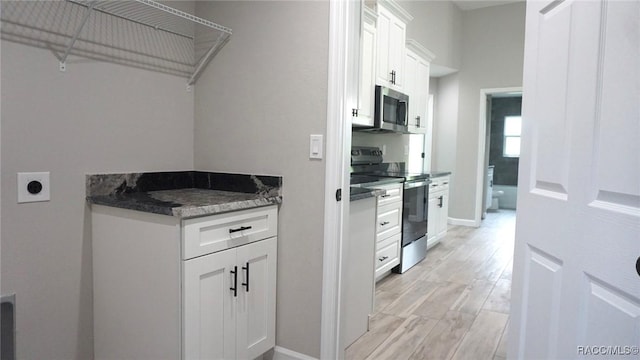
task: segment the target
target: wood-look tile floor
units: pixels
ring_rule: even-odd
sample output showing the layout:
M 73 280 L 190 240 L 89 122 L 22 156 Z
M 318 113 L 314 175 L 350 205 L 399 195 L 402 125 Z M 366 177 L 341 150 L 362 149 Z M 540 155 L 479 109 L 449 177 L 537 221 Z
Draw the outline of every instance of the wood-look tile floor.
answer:
M 375 307 L 368 332 L 347 348 L 346 359 L 391 359 L 395 360 L 412 359 L 485 359 L 502 360 L 506 358 L 506 330 L 509 320 L 511 277 L 515 224 L 515 212 L 506 210 L 488 213 L 480 228 L 451 226 L 445 238 L 428 252 L 427 258 L 404 274 L 391 274 L 376 284 Z

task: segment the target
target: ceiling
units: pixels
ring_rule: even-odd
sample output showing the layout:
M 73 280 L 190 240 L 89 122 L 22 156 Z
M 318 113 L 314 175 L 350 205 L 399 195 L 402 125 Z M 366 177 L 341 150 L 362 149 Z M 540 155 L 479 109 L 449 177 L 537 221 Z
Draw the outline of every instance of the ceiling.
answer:
M 526 1 L 524 0 L 451 0 L 462 10 L 473 10 L 481 8 L 489 7 L 493 6 L 502 5 Z

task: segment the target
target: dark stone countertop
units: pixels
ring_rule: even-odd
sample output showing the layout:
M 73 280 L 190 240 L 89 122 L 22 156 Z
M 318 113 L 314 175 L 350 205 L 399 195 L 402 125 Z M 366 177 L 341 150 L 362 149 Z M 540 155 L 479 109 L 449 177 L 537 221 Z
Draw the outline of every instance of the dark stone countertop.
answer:
M 281 190 L 282 178 L 277 176 L 266 176 L 188 171 L 173 172 L 87 175 L 87 201 L 92 204 L 102 205 L 185 218 L 209 215 L 276 204 L 280 204 L 282 200 Z
M 434 171 L 435 172 L 430 172 L 429 175 L 430 178 L 435 178 L 444 176 L 451 175 L 451 172 L 449 171 L 444 171 L 440 172 Z
M 358 187 L 350 186 L 350 201 L 355 201 L 373 197 L 386 194 L 386 191 L 382 189 L 373 189 Z

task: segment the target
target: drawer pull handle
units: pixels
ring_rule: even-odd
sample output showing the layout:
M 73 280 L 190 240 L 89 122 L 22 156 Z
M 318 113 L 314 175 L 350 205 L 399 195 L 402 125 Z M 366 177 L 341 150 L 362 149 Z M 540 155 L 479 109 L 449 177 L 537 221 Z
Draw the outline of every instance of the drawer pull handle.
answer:
M 234 286 L 229 288 L 231 289 L 229 290 L 233 291 L 234 295 L 234 297 L 237 297 L 237 266 L 234 266 L 234 270 L 231 270 L 230 273 L 234 275 L 234 281 L 233 279 L 234 285 Z
M 389 221 L 385 221 L 379 224 L 382 226 L 385 226 L 389 224 Z
M 242 226 L 239 228 L 233 229 L 229 229 L 229 232 L 230 234 L 233 233 L 250 229 L 253 227 L 251 226 Z
M 246 287 L 246 292 L 249 292 L 249 262 L 247 262 L 246 264 L 246 268 L 244 265 L 242 268 L 244 270 L 246 270 L 246 283 L 242 283 L 242 285 Z
M 392 195 L 386 194 L 382 195 L 379 197 L 384 198 L 389 197 Z
M 378 259 L 380 262 L 381 262 L 389 258 L 387 257 L 389 256 L 384 256 Z

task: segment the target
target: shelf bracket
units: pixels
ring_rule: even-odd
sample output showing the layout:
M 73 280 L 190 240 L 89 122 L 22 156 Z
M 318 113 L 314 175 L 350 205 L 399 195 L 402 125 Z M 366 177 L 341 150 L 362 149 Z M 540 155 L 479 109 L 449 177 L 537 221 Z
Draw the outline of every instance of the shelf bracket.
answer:
M 62 56 L 60 60 L 60 65 L 59 69 L 63 72 L 66 71 L 66 60 L 72 49 L 80 33 L 84 27 L 89 18 L 93 9 L 97 3 L 97 0 L 94 0 L 89 3 L 87 10 L 81 23 L 76 30 L 67 48 Z
M 221 33 L 218 37 L 216 42 L 201 59 L 197 65 L 193 73 L 189 79 L 187 84 L 190 86 L 194 84 L 197 80 L 206 66 L 219 50 L 228 42 L 230 37 L 230 33 Z

